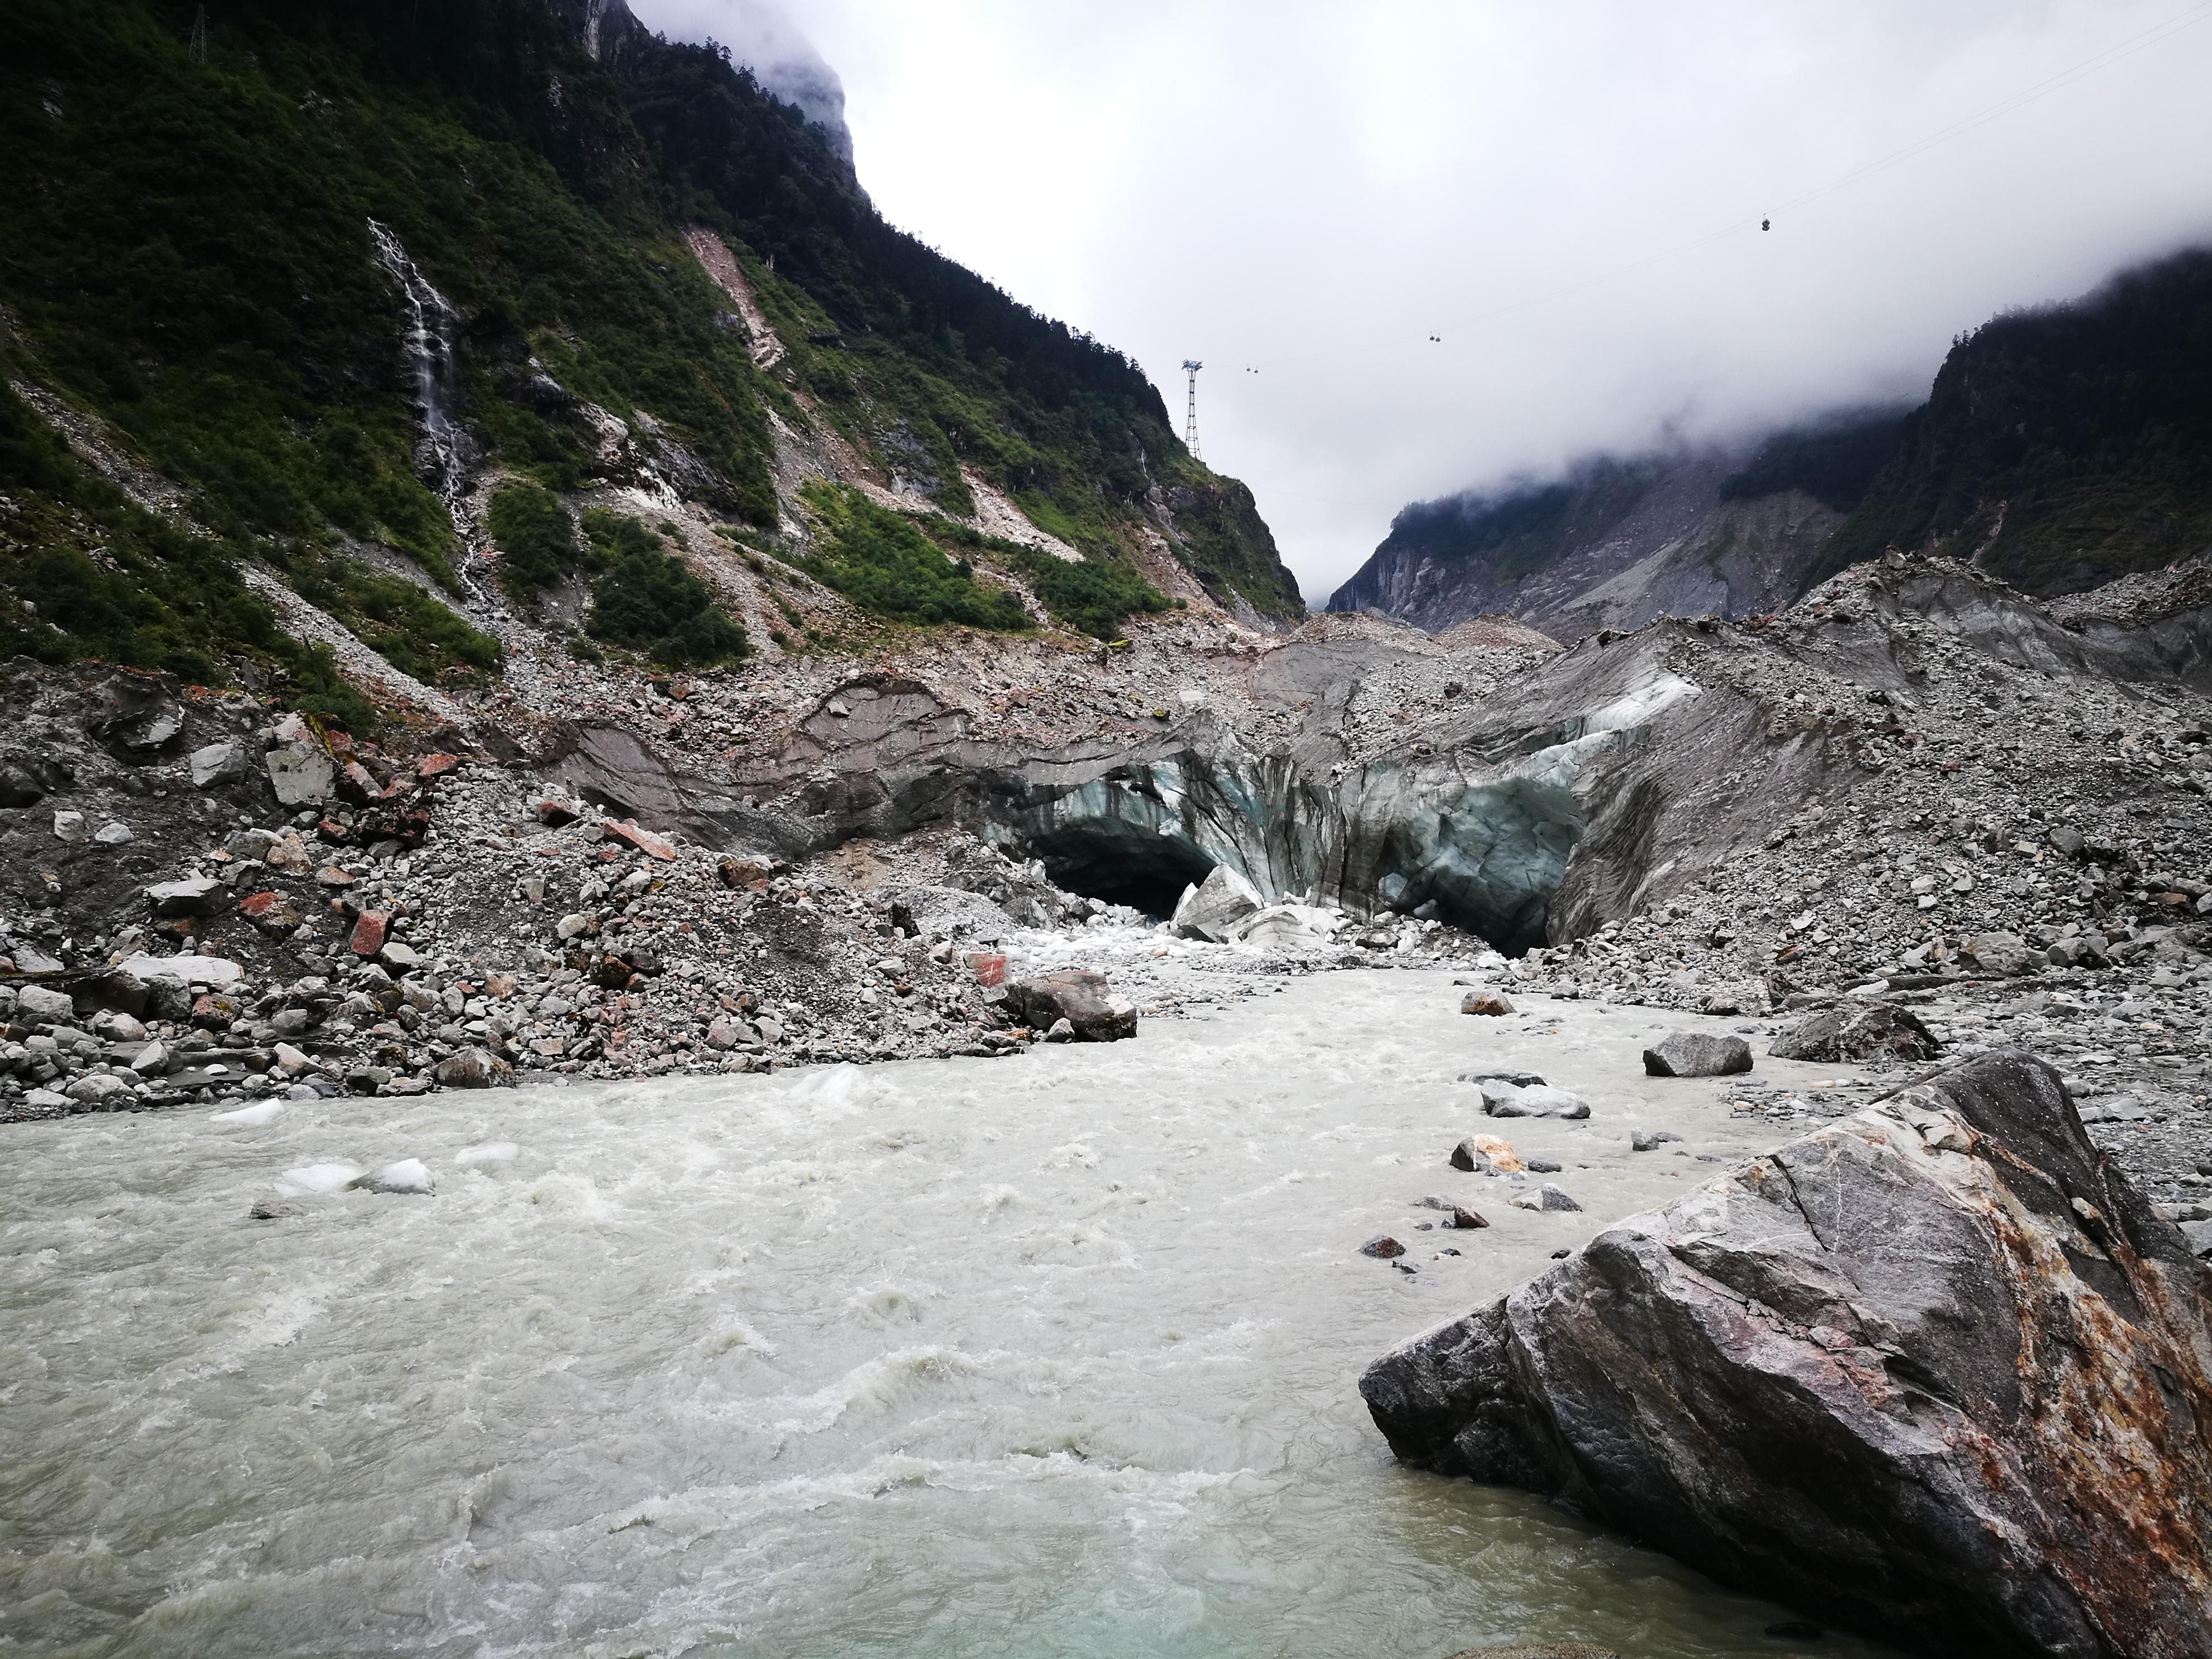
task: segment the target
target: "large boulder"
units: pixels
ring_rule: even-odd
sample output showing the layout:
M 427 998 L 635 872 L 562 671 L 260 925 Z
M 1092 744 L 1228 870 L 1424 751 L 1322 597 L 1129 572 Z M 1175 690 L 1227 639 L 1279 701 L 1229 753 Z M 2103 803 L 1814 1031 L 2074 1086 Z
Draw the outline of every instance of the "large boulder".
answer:
M 1272 950 L 1310 951 L 1327 948 L 1330 945 L 1337 918 L 1331 913 L 1316 907 L 1289 903 L 1270 904 L 1233 924 L 1228 931 L 1231 939 Z
M 1576 1093 L 1540 1083 L 1521 1085 L 1501 1080 L 1483 1080 L 1479 1084 L 1483 1111 L 1488 1116 L 1506 1118 L 1545 1117 L 1579 1120 L 1590 1116 L 1589 1103 Z
M 1202 883 L 1186 889 L 1170 923 L 1177 936 L 1228 942 L 1237 924 L 1258 913 L 1266 902 L 1249 878 L 1228 865 L 1217 865 Z
M 286 806 L 319 805 L 329 800 L 336 784 L 337 769 L 327 750 L 310 735 L 276 744 L 265 756 L 265 766 L 278 802 Z
M 1773 1037 L 1768 1049 L 1773 1058 L 1822 1063 L 1846 1063 L 1881 1057 L 1915 1061 L 1930 1060 L 1940 1053 L 1940 1045 L 1924 1024 L 1907 1009 L 1882 1002 L 1847 1001 L 1814 1013 Z
M 1631 1217 L 1517 1292 L 1407 1344 L 1369 1369 L 1360 1388 L 1391 1447 L 1407 1462 L 1533 1490 L 1668 1549 L 1719 1579 L 1785 1600 L 1883 1639 L 1944 1655 L 2076 1659 L 2212 1659 L 2212 1271 L 2089 1143 L 2056 1071 L 2024 1053 L 2003 1050 L 1959 1066 L 1710 1182 L 1661 1212 Z
M 1754 1061 L 1748 1044 L 1740 1036 L 1703 1032 L 1680 1031 L 1668 1034 L 1661 1042 L 1644 1050 L 1642 1058 L 1648 1075 L 1662 1077 L 1700 1078 L 1737 1074 L 1752 1071 Z
M 1069 1021 L 1076 1040 L 1098 1042 L 1132 1037 L 1136 1034 L 1137 1015 L 1133 1004 L 1112 996 L 1105 976 L 1088 969 L 1063 969 L 1006 985 L 1006 1006 L 1035 1030 L 1048 1030 L 1061 1018 Z

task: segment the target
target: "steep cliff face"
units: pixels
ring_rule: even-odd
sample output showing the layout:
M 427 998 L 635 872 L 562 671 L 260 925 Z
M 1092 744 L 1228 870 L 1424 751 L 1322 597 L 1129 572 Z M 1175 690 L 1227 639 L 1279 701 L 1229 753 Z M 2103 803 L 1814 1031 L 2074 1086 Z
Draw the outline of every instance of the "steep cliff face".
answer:
M 2075 592 L 2129 573 L 2160 568 L 2212 550 L 2212 251 L 2195 250 L 2122 274 L 2096 292 L 2068 304 L 2002 314 L 1957 342 L 1937 375 L 1928 402 L 1905 422 L 1896 451 L 1827 551 L 1820 574 L 1881 553 L 1885 545 L 1942 549 L 2042 595 Z

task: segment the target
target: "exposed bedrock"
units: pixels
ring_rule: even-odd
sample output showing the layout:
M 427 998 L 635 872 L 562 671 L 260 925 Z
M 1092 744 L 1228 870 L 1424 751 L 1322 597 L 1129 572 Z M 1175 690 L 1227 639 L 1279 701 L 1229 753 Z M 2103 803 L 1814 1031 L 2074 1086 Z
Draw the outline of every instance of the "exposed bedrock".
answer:
M 2079 1659 L 2209 1659 L 2212 1638 L 2212 1273 L 2089 1143 L 2056 1072 L 2027 1054 L 2006 1050 L 1964 1063 L 1707 1184 L 1662 1212 L 1631 1218 L 1502 1302 L 1413 1340 L 1370 1367 L 1361 1389 L 1398 1456 L 1437 1471 L 1529 1488 L 1664 1548 L 1720 1579 L 1792 1601 L 1867 1633 L 1933 1653 Z
M 893 837 L 935 824 L 962 824 L 1019 855 L 1038 858 L 1061 885 L 1169 915 L 1183 888 L 1222 863 L 1240 871 L 1269 899 L 1308 891 L 1359 912 L 1423 908 L 1511 949 L 1544 941 L 1549 908 L 1588 824 L 1611 813 L 1612 779 L 1698 691 L 1656 665 L 1655 650 L 1589 647 L 1589 662 L 1547 677 L 1544 690 L 1468 709 L 1449 727 L 1357 764 L 1322 714 L 1296 742 L 1262 752 L 1207 708 L 1133 746 L 1117 738 L 1036 748 L 971 738 L 967 716 L 915 681 L 874 674 L 846 684 L 801 720 L 778 751 L 729 781 L 680 774 L 640 738 L 608 726 L 565 727 L 547 762 L 550 773 L 594 802 L 713 843 L 802 854 L 860 836 Z

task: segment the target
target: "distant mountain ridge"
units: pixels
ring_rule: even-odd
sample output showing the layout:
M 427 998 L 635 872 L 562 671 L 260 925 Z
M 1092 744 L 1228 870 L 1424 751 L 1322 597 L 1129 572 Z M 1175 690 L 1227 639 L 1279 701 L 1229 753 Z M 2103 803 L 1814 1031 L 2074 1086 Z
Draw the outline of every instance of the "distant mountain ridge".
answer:
M 1671 614 L 1741 615 L 1778 609 L 1835 571 L 1894 546 L 1960 556 L 2039 595 L 2078 591 L 2135 571 L 2157 569 L 2212 550 L 2212 251 L 2188 251 L 2129 271 L 2071 303 L 2003 314 L 1956 341 L 1921 406 L 1843 411 L 1747 442 L 1585 458 L 1557 478 L 1524 481 L 1407 506 L 1370 559 L 1328 602 L 1332 611 L 1375 610 L 1435 631 L 1482 612 L 1504 611 L 1567 640 Z
M 1630 629 L 1667 614 L 1747 614 L 1781 608 L 1802 588 L 1893 440 L 1899 411 L 1859 411 L 1759 444 L 1680 446 L 1632 457 L 1592 456 L 1555 481 L 1530 481 L 1407 507 L 1374 555 L 1328 601 L 1332 611 L 1379 611 L 1436 633 L 1474 616 L 1504 612 L 1567 641 L 1605 628 Z

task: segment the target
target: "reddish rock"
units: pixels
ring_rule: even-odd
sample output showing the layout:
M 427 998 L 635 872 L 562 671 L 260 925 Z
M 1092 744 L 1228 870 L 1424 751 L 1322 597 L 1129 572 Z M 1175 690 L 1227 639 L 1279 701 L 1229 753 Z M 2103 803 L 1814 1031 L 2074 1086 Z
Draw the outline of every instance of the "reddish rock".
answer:
M 974 971 L 977 985 L 984 987 L 994 987 L 1005 984 L 1009 961 L 1005 955 L 992 953 L 971 953 L 968 959 Z
M 629 821 L 609 822 L 603 826 L 603 832 L 608 838 L 623 841 L 650 857 L 672 863 L 677 860 L 677 850 L 671 842 Z
M 365 803 L 379 798 L 383 791 L 383 785 L 359 761 L 349 761 L 340 775 L 339 786 L 341 793 L 359 803 Z
M 350 948 L 356 955 L 366 958 L 376 957 L 385 947 L 389 921 L 389 915 L 382 911 L 363 910 L 356 921 L 349 940 Z
M 319 839 L 329 844 L 343 844 L 351 839 L 352 832 L 349 827 L 328 817 L 319 819 L 316 828 L 316 832 Z
M 536 802 L 535 811 L 540 823 L 547 827 L 560 828 L 574 823 L 578 815 L 571 806 L 562 801 L 548 799 Z
M 416 775 L 420 780 L 428 781 L 447 775 L 457 769 L 460 763 L 459 757 L 450 753 L 438 752 L 424 757 L 416 766 Z
M 240 902 L 240 912 L 254 926 L 266 934 L 274 936 L 289 933 L 300 926 L 301 919 L 299 912 L 282 894 L 275 891 L 263 891 L 249 895 Z
M 212 1030 L 226 1030 L 240 1012 L 240 1005 L 235 998 L 209 992 L 198 997 L 192 1004 L 190 1017 L 191 1024 L 200 1029 Z
M 316 880 L 324 886 L 333 888 L 345 888 L 355 884 L 356 878 L 335 866 L 327 866 L 317 872 Z

